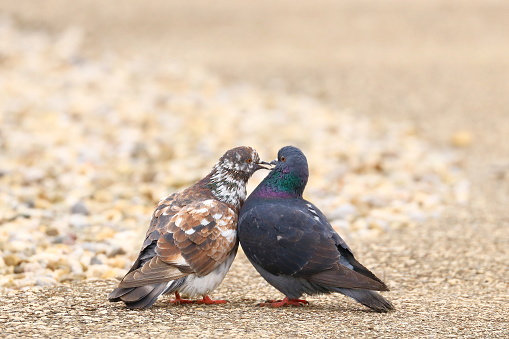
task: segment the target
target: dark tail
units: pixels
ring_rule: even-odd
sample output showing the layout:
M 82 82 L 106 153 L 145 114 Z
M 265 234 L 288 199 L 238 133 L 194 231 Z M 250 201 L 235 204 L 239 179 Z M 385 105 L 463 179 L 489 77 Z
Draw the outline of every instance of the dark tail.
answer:
M 393 305 L 387 300 L 378 293 L 374 291 L 367 290 L 363 290 L 338 288 L 337 291 L 353 299 L 377 312 L 387 312 L 395 309 Z
M 112 291 L 108 296 L 109 302 L 114 302 L 123 301 L 128 308 L 135 309 L 143 309 L 152 306 L 160 295 L 168 291 L 171 286 L 167 283 L 162 283 L 160 284 L 149 285 L 131 288 L 117 288 Z

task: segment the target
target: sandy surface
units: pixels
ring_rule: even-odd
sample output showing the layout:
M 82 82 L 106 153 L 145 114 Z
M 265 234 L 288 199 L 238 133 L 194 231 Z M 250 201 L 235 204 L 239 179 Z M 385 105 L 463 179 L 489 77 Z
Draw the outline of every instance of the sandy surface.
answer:
M 121 305 L 106 303 L 105 296 L 115 281 L 86 282 L 7 296 L 1 306 L 0 322 L 5 324 L 2 336 L 15 335 L 107 336 L 196 336 L 213 337 L 218 335 L 265 337 L 281 335 L 285 337 L 303 336 L 336 337 L 343 335 L 362 337 L 505 337 L 509 330 L 508 215 L 509 193 L 509 62 L 509 5 L 503 1 L 421 1 L 409 3 L 395 0 L 376 5 L 327 1 L 308 3 L 280 2 L 218 1 L 212 9 L 197 1 L 131 1 L 129 6 L 118 6 L 95 0 L 74 2 L 72 7 L 62 0 L 46 1 L 44 6 L 26 0 L 13 2 L 0 0 L 0 11 L 11 14 L 26 27 L 59 30 L 70 25 L 83 26 L 88 34 L 91 54 L 107 48 L 156 60 L 175 58 L 191 64 L 203 65 L 233 82 L 249 82 L 268 88 L 287 88 L 308 93 L 374 119 L 415 122 L 424 138 L 439 148 L 449 147 L 454 136 L 461 132 L 472 142 L 459 142 L 463 147 L 459 151 L 472 184 L 472 200 L 469 206 L 453 208 L 438 221 L 373 238 L 356 239 L 349 244 L 363 262 L 386 281 L 393 290 L 386 294 L 397 308 L 396 312 L 384 315 L 374 314 L 339 296 L 309 298 L 312 306 L 277 310 L 256 308 L 255 303 L 278 294 L 268 287 L 241 255 L 215 296 L 227 297 L 232 302 L 225 306 L 204 307 L 196 306 L 175 307 L 159 302 L 155 308 L 141 312 L 127 311 Z

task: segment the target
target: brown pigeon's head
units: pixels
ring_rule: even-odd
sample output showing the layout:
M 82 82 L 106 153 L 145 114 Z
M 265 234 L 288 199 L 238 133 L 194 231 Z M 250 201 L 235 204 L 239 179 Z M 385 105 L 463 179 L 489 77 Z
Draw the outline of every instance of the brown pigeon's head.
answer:
M 255 171 L 264 167 L 260 165 L 266 162 L 261 162 L 258 154 L 256 150 L 250 147 L 245 146 L 241 146 L 228 150 L 219 160 L 218 165 L 226 171 L 234 173 L 237 172 L 239 177 L 244 176 L 246 177 L 246 181 Z
M 241 146 L 229 150 L 222 156 L 212 170 L 209 185 L 212 192 L 219 200 L 239 206 L 242 204 L 246 196 L 246 190 L 245 185 L 254 172 L 265 167 L 262 165 L 268 165 L 268 163 L 261 161 L 256 150 L 250 147 L 245 146 Z

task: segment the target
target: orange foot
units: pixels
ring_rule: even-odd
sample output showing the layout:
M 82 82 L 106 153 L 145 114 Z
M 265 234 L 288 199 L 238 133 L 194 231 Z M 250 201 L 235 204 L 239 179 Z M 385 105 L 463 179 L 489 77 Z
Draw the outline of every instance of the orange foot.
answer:
M 194 303 L 194 300 L 182 299 L 179 293 L 177 292 L 175 292 L 175 299 L 170 300 L 169 302 L 173 304 L 183 304 Z
M 290 299 L 286 297 L 282 300 L 277 300 L 279 301 L 273 300 L 268 300 L 268 301 L 264 303 L 260 303 L 259 306 L 263 307 L 264 306 L 269 306 L 277 308 L 277 307 L 288 306 L 302 306 L 305 304 L 309 304 L 309 302 L 305 300 L 301 299 Z
M 204 304 L 208 305 L 213 304 L 224 304 L 228 302 L 225 300 L 214 300 L 210 299 L 210 297 L 204 294 L 203 299 L 200 300 L 196 300 L 195 303 L 200 304 Z

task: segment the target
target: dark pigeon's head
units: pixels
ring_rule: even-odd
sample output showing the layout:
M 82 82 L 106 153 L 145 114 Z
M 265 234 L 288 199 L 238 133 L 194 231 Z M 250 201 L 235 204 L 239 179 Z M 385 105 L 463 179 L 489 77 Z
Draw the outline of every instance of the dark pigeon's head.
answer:
M 279 150 L 277 158 L 269 164 L 274 166 L 272 170 L 269 174 L 256 189 L 256 195 L 268 197 L 302 197 L 303 192 L 307 183 L 309 174 L 307 160 L 305 156 L 300 149 L 292 146 L 286 146 Z
M 278 154 L 276 159 L 271 162 L 271 164 L 276 165 L 274 169 L 283 173 L 292 173 L 297 175 L 300 177 L 305 178 L 306 182 L 309 174 L 307 160 L 305 156 L 301 150 L 293 146 L 285 146 L 279 150 Z

